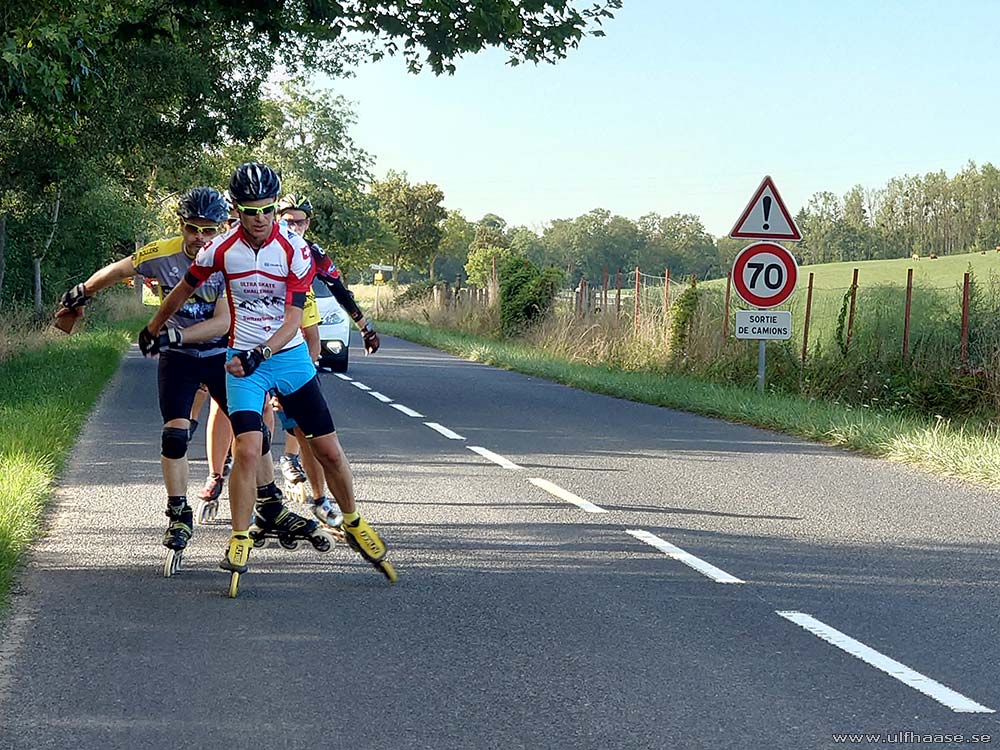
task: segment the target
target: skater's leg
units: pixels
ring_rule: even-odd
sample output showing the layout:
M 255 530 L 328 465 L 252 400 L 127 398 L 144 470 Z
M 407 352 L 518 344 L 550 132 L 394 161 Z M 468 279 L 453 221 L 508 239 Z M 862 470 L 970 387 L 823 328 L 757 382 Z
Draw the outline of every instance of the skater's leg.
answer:
M 230 480 L 230 504 L 233 530 L 245 532 L 250 526 L 253 508 L 256 498 L 256 476 L 259 463 L 267 463 L 260 460 L 262 441 L 261 430 L 252 428 L 253 416 L 259 422 L 260 415 L 252 412 L 236 412 L 232 417 L 234 431 L 236 435 L 233 451 L 234 465 Z
M 210 405 L 206 437 L 207 443 L 207 453 L 210 473 L 219 475 L 223 475 L 223 467 L 233 438 L 232 431 L 228 418 L 222 410 L 217 402 L 213 400 Z
M 287 432 L 285 434 L 285 441 L 283 453 L 287 456 L 300 454 L 300 444 L 295 434 Z
M 304 439 L 301 428 L 296 428 L 297 435 L 303 438 L 300 442 L 301 449 L 300 456 L 302 465 L 312 489 L 313 497 L 317 499 L 325 496 L 327 491 L 325 479 L 322 466 L 315 457 L 308 441 Z
M 308 440 L 308 445 L 315 459 L 320 466 L 327 485 L 341 510 L 346 514 L 356 512 L 356 506 L 353 482 L 353 475 L 347 458 L 335 432 Z
M 187 419 L 173 419 L 165 423 L 161 436 L 161 468 L 168 496 L 186 496 L 189 474 L 186 455 L 189 436 L 188 430 L 191 422 Z

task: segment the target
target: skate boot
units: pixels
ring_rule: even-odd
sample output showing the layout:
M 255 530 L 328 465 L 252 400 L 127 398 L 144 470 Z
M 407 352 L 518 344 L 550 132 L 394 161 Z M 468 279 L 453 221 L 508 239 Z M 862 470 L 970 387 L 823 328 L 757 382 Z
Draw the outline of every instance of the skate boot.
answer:
M 208 524 L 214 522 L 216 518 L 218 509 L 218 500 L 222 492 L 224 484 L 224 480 L 221 474 L 211 473 L 207 479 L 205 485 L 200 494 L 197 516 L 199 524 Z
M 300 540 L 309 541 L 317 551 L 328 552 L 333 542 L 328 533 L 320 529 L 319 524 L 316 520 L 306 518 L 291 511 L 283 504 L 280 492 L 276 494 L 258 501 L 254 510 L 253 524 L 250 528 L 249 533 L 255 547 L 264 547 L 269 539 L 277 539 L 279 544 L 288 551 L 296 549 Z
M 224 556 L 220 564 L 220 568 L 231 573 L 229 593 L 229 598 L 235 598 L 237 594 L 240 576 L 248 571 L 248 559 L 254 544 L 246 534 L 234 534 L 230 539 Z
M 329 497 L 323 496 L 313 501 L 313 513 L 317 520 L 329 528 L 329 533 L 341 541 L 344 541 L 343 533 L 339 528 L 343 521 L 343 516 L 335 502 Z
M 163 570 L 164 577 L 169 577 L 179 570 L 184 549 L 192 535 L 193 527 L 193 512 L 185 498 L 179 502 L 169 503 L 165 514 L 170 521 L 167 529 L 164 534 L 162 544 L 168 549 Z
M 390 562 L 385 559 L 387 552 L 387 546 L 365 519 L 360 515 L 351 522 L 342 522 L 340 527 L 345 536 L 346 542 L 371 564 L 382 572 L 391 583 L 395 582 L 398 577 L 394 568 Z
M 279 460 L 278 464 L 290 496 L 296 502 L 303 503 L 307 502 L 306 485 L 307 477 L 302 466 L 299 455 L 293 454 L 283 454 Z

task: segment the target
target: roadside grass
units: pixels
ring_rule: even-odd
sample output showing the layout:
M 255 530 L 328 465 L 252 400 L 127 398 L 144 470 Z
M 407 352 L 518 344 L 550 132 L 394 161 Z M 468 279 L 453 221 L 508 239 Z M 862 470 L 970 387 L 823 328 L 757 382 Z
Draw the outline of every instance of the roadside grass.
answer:
M 1000 429 L 978 420 L 958 421 L 901 412 L 886 413 L 867 408 L 831 403 L 780 392 L 758 394 L 755 388 L 709 382 L 691 377 L 617 369 L 606 366 L 583 364 L 552 356 L 525 345 L 439 329 L 407 321 L 379 321 L 379 331 L 443 350 L 471 360 L 545 378 L 571 386 L 624 399 L 678 409 L 770 429 L 918 467 L 929 472 L 954 477 L 993 488 L 1000 488 Z
M 49 332 L 44 324 L 36 324 L 31 339 L 40 343 L 0 361 L 0 485 L 0 607 L 6 604 L 13 575 L 22 553 L 40 531 L 43 510 L 59 474 L 87 416 L 100 393 L 117 368 L 121 357 L 145 318 L 134 304 L 109 296 L 110 300 L 93 302 L 82 330 L 69 337 Z

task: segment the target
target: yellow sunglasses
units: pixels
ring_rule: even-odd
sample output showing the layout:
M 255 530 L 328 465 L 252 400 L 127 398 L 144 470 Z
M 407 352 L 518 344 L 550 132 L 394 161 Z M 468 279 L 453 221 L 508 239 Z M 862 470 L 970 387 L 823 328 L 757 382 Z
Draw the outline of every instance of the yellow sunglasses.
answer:
M 264 206 L 256 207 L 249 207 L 237 204 L 236 207 L 240 213 L 250 216 L 255 216 L 263 214 L 271 214 L 276 208 L 279 202 L 275 202 Z
M 200 226 L 185 222 L 183 225 L 188 232 L 195 234 L 200 234 L 209 237 L 214 236 L 222 231 L 223 227 L 219 225 Z

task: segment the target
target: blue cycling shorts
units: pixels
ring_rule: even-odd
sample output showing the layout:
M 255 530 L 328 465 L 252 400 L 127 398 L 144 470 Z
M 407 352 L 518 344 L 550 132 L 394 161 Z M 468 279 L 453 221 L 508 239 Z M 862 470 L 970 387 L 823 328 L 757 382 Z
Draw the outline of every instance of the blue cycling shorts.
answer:
M 300 389 L 316 376 L 316 369 L 309 355 L 307 345 L 302 343 L 294 347 L 275 353 L 268 359 L 262 362 L 250 376 L 237 377 L 227 372 L 226 377 L 227 400 L 230 414 L 241 411 L 249 411 L 262 414 L 265 400 L 269 391 L 275 389 L 280 394 L 290 394 Z M 238 354 L 238 350 L 230 348 L 228 352 L 227 361 Z

